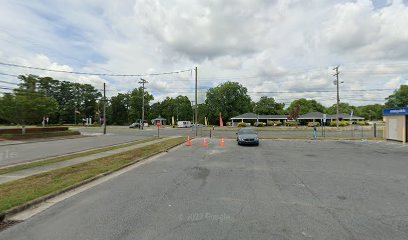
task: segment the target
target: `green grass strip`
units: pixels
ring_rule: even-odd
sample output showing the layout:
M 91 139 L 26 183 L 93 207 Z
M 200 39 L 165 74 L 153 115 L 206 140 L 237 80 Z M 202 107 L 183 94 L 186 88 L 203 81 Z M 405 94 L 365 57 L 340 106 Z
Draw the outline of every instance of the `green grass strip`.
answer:
M 87 162 L 47 172 L 6 183 L 0 185 L 0 214 L 8 210 L 49 194 L 59 192 L 69 187 L 99 175 L 117 170 L 122 167 L 171 148 L 185 142 L 185 138 L 181 137 L 167 140 L 111 156 L 101 158 Z
M 147 142 L 159 139 L 157 138 L 151 138 L 145 140 L 137 141 L 129 143 L 123 144 L 107 147 L 91 150 L 84 152 L 71 154 L 58 157 L 41 160 L 33 162 L 21 164 L 9 167 L 1 168 L 0 171 L 0 175 L 19 171 L 28 169 L 47 165 L 59 162 L 70 160 L 77 158 L 108 151 L 117 149 L 131 146 Z

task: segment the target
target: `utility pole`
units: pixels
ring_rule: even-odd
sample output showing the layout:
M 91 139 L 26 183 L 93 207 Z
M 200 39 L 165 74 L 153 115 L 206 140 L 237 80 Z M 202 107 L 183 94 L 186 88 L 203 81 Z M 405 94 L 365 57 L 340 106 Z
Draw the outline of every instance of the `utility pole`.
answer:
M 192 113 L 192 122 L 194 125 L 195 121 L 195 117 L 194 106 L 194 102 L 196 101 L 191 101 L 192 111 L 193 115 Z
M 106 132 L 106 84 L 104 83 L 103 87 L 104 93 L 103 108 L 103 133 L 105 136 Z
M 196 66 L 195 71 L 195 135 L 197 138 L 198 134 L 198 70 Z
M 335 79 L 334 84 L 336 85 L 337 89 L 337 95 L 336 114 L 337 112 L 336 117 L 336 126 L 338 129 L 339 125 L 339 104 L 340 100 L 339 93 L 339 66 L 336 67 L 332 69 L 335 70 L 335 74 L 334 75 L 332 75 L 336 77 L 336 81 Z
M 142 117 L 141 128 L 143 131 L 144 127 L 144 92 L 145 86 L 144 88 L 145 83 L 147 83 L 149 82 L 144 79 L 142 77 L 139 82 L 140 83 L 142 84 Z

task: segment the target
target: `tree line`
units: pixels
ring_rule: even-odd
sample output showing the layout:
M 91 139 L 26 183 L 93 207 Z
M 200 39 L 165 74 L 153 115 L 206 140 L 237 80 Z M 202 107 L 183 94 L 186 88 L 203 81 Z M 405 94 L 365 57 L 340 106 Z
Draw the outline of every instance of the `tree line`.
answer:
M 18 76 L 21 82 L 11 93 L 7 93 L 0 97 L 0 119 L 5 123 L 19 124 L 23 126 L 27 124 L 40 124 L 43 118 L 49 119 L 49 124 L 65 124 L 82 123 L 82 118 L 92 118 L 97 125 L 103 121 L 102 116 L 103 103 L 106 103 L 107 111 L 107 124 L 126 125 L 140 120 L 142 115 L 142 97 L 144 97 L 145 118 L 150 120 L 160 116 L 167 119 L 169 124 L 173 116 L 176 120 L 192 120 L 194 110 L 190 100 L 187 96 L 167 97 L 163 100 L 153 103 L 154 99 L 153 95 L 141 88 L 136 88 L 127 93 L 120 93 L 108 99 L 104 99 L 100 90 L 91 85 L 57 80 L 50 77 L 41 77 L 34 75 Z M 316 111 L 326 113 L 331 115 L 336 114 L 336 104 L 327 108 L 315 100 L 308 100 L 304 98 L 295 100 L 286 107 L 284 103 L 277 102 L 273 97 L 263 96 L 256 102 L 249 96 L 247 88 L 236 82 L 226 82 L 207 91 L 205 102 L 198 105 L 199 116 L 198 121 L 203 124 L 206 116 L 209 124 L 218 124 L 220 113 L 226 122 L 232 117 L 248 112 L 252 112 L 262 115 L 283 115 L 304 114 Z M 353 106 L 347 103 L 340 103 L 339 108 L 340 112 L 348 114 L 353 111 L 354 115 L 363 117 L 369 120 L 375 120 L 382 119 L 382 112 L 385 107 L 403 107 L 408 106 L 408 85 L 403 85 L 387 98 L 385 105 L 377 104 L 362 106 Z

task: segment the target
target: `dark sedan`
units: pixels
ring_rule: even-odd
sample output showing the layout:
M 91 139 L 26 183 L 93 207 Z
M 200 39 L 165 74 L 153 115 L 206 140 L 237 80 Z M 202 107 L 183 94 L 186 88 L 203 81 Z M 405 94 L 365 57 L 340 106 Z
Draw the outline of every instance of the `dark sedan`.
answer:
M 237 134 L 237 139 L 238 145 L 259 145 L 259 141 L 258 134 L 256 131 L 250 128 L 243 128 L 239 130 Z

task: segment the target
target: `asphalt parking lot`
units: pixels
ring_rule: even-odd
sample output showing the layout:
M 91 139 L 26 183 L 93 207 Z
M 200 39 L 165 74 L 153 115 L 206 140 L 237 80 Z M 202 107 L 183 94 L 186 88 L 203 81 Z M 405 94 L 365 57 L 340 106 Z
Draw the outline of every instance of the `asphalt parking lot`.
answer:
M 371 239 L 408 239 L 408 145 L 362 141 L 314 141 L 263 140 L 259 147 L 249 147 L 237 146 L 235 140 L 227 140 L 225 147 L 220 147 L 220 140 L 208 140 L 209 147 L 201 147 L 202 139 L 195 139 L 191 147 L 181 146 L 124 174 L 57 204 L 45 211 L 0 233 L 0 239 Z

